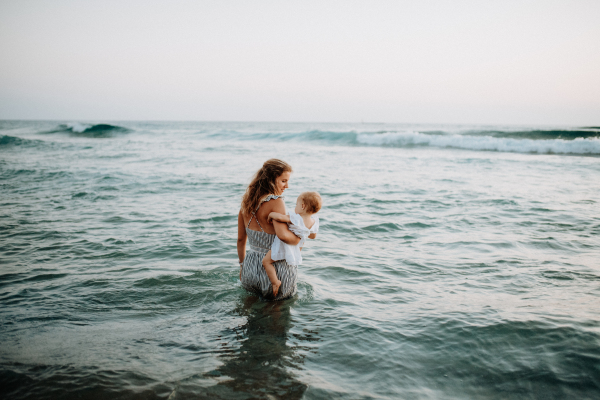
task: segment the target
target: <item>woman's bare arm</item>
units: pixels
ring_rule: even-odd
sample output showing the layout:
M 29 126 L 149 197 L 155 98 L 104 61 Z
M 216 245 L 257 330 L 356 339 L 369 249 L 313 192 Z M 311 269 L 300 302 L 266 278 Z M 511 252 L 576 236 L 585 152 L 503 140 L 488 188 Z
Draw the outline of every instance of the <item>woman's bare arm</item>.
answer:
M 238 216 L 238 229 L 237 248 L 238 258 L 240 263 L 243 263 L 244 259 L 245 259 L 247 235 L 244 222 L 243 216 L 240 209 Z
M 282 214 L 275 212 L 271 212 L 268 217 L 268 221 L 270 222 L 273 220 L 284 223 L 290 223 L 291 221 L 289 215 Z
M 274 221 L 273 222 L 277 237 L 282 241 L 287 244 L 291 245 L 295 245 L 299 243 L 301 239 L 289 230 L 288 225 L 285 223 Z
M 287 244 L 291 245 L 295 245 L 300 242 L 300 238 L 290 231 L 287 224 L 273 220 L 273 224 L 277 237 L 282 241 Z M 280 214 L 285 215 L 285 206 L 282 199 L 278 199 L 274 200 L 271 200 L 273 207 L 270 211 Z

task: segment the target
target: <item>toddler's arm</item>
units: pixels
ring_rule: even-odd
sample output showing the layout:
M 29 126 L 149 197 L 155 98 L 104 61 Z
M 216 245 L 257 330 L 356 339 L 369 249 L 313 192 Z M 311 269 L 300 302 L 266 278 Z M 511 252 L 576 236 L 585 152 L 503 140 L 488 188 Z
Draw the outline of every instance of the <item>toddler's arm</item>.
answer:
M 284 223 L 290 223 L 290 217 L 287 215 L 275 212 L 271 212 L 268 216 L 268 222 L 270 222 L 273 220 Z

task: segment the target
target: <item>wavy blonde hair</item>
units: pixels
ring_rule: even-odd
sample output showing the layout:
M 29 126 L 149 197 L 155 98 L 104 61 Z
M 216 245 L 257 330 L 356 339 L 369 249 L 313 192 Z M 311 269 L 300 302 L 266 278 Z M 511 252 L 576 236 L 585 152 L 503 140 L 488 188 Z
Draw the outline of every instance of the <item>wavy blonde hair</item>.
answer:
M 242 197 L 241 210 L 244 215 L 251 215 L 259 205 L 261 200 L 266 196 L 270 194 L 278 194 L 277 192 L 276 179 L 285 172 L 293 172 L 292 167 L 284 161 L 277 159 L 269 159 L 263 164 L 262 168 L 256 172 Z

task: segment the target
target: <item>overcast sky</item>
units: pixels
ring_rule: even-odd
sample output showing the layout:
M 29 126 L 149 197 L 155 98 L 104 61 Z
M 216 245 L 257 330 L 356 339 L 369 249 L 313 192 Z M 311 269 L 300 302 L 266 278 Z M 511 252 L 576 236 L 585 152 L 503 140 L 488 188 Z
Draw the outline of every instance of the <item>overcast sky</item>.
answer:
M 58 119 L 92 121 L 125 120 L 186 120 L 356 122 L 474 123 L 600 125 L 600 0 L 438 1 L 306 1 L 171 1 L 0 0 L 0 119 Z

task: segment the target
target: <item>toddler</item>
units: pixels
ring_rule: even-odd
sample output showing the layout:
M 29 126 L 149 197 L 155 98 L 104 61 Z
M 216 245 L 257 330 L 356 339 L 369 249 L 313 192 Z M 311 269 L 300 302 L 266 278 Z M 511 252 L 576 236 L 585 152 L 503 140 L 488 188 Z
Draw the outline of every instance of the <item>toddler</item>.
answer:
M 321 196 L 316 192 L 303 192 L 297 199 L 295 210 L 288 213 L 290 215 L 284 215 L 279 213 L 271 212 L 268 217 L 269 222 L 274 220 L 288 224 L 289 229 L 301 239 L 297 245 L 289 245 L 283 242 L 277 237 L 275 237 L 271 249 L 265 256 L 262 262 L 273 288 L 273 294 L 276 298 L 281 283 L 276 274 L 276 270 L 273 264 L 276 261 L 285 259 L 288 264 L 293 265 L 301 265 L 302 259 L 300 251 L 304 245 L 306 238 L 315 239 L 319 228 L 319 221 L 318 217 L 314 215 L 321 209 L 322 203 Z

